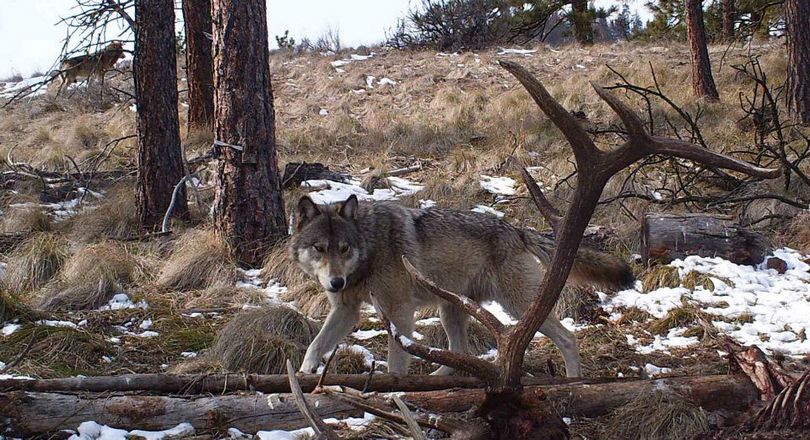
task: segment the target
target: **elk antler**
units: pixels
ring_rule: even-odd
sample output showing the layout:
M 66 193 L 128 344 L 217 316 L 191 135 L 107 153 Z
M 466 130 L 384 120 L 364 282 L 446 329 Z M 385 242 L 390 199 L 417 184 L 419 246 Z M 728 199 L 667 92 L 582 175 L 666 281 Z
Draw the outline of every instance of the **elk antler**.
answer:
M 615 150 L 605 151 L 598 149 L 588 134 L 579 124 L 548 92 L 538 80 L 520 65 L 509 61 L 499 61 L 500 65 L 519 80 L 540 108 L 561 131 L 572 148 L 578 171 L 574 195 L 564 215 L 550 204 L 534 180 L 524 168 L 522 175 L 532 197 L 541 213 L 553 227 L 556 236 L 555 248 L 542 283 L 531 304 L 514 327 L 505 327 L 490 313 L 463 297 L 440 288 L 420 274 L 407 260 L 402 259 L 406 268 L 420 285 L 445 300 L 455 305 L 484 324 L 496 338 L 499 351 L 497 366 L 474 356 L 426 347 L 397 334 L 396 329 L 386 321 L 387 328 L 406 351 L 427 360 L 469 372 L 486 381 L 492 390 L 519 390 L 524 354 L 532 338 L 552 310 L 567 280 L 583 235 L 601 195 L 603 189 L 609 178 L 644 157 L 655 154 L 677 157 L 766 179 L 778 177 L 783 170 L 758 167 L 731 157 L 710 151 L 696 144 L 649 134 L 640 118 L 620 100 L 597 85 L 591 84 L 596 92 L 622 120 L 629 139 Z

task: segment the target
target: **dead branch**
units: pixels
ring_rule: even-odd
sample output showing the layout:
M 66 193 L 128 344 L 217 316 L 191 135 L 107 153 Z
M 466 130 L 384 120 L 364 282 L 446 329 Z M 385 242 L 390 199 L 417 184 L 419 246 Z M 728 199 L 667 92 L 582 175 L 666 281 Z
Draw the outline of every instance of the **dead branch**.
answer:
M 252 390 L 268 393 L 290 393 L 287 375 L 227 374 L 172 375 L 168 374 L 126 374 L 114 376 L 79 376 L 51 379 L 0 379 L 0 390 L 9 390 L 51 392 L 130 392 L 145 391 L 157 393 L 182 394 L 216 394 Z M 418 375 L 399 376 L 376 372 L 369 381 L 369 374 L 328 374 L 320 385 L 324 387 L 337 385 L 374 392 L 407 391 L 425 391 L 455 388 L 480 388 L 486 385 L 482 380 L 474 377 Z M 590 379 L 586 380 L 551 377 L 546 378 L 526 377 L 522 380 L 525 386 L 572 383 L 600 383 L 610 379 Z M 297 379 L 304 392 L 311 392 L 315 390 L 321 378 L 320 374 L 297 375 Z

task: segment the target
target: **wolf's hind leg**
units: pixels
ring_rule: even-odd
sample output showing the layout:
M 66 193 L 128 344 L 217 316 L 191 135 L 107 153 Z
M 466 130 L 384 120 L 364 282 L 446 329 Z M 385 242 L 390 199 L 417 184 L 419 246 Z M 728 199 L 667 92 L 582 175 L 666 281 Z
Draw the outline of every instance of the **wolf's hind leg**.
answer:
M 561 352 L 565 363 L 567 377 L 581 377 L 581 362 L 578 350 L 576 336 L 562 325 L 555 316 L 550 315 L 540 327 L 538 330 L 551 339 Z
M 360 313 L 360 304 L 342 304 L 338 301 L 332 307 L 320 331 L 309 346 L 304 357 L 304 360 L 299 370 L 300 372 L 309 373 L 313 373 L 320 364 L 322 358 L 326 352 L 335 348 L 338 342 L 347 336 L 359 319 Z
M 411 355 L 402 349 L 389 333 L 388 340 L 388 356 L 387 360 L 389 373 L 394 374 L 407 374 L 411 359 Z M 406 305 L 398 305 L 395 310 L 387 311 L 386 314 L 388 318 L 396 327 L 399 334 L 411 338 L 414 328 L 414 309 Z
M 468 353 L 468 316 L 456 307 L 444 302 L 439 308 L 440 319 L 448 340 L 448 349 L 453 352 Z M 455 370 L 447 366 L 442 366 L 430 374 L 435 375 L 449 375 Z

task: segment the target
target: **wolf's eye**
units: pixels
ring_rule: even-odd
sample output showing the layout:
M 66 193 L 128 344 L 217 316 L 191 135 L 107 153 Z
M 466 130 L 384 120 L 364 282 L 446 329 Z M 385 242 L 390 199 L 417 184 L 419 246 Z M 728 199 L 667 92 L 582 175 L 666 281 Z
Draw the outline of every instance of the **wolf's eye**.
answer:
M 345 254 L 349 251 L 350 248 L 348 244 L 343 243 L 339 245 L 339 249 L 340 253 Z
M 320 253 L 324 253 L 325 252 L 325 248 L 323 246 L 319 245 L 313 245 L 313 249 L 314 248 L 316 252 Z

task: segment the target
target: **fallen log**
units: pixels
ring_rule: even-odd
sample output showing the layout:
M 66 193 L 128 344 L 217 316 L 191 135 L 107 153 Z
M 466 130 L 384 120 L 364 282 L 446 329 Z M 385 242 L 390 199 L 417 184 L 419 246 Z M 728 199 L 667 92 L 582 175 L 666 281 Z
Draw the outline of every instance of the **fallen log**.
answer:
M 744 228 L 734 222 L 730 216 L 707 214 L 672 214 L 646 213 L 642 221 L 641 234 L 641 253 L 643 261 L 656 261 L 666 263 L 691 255 L 698 255 L 704 257 L 721 257 L 738 264 L 755 265 L 760 264 L 772 250 L 769 241 L 762 235 Z
M 350 176 L 348 174 L 332 171 L 321 163 L 292 162 L 286 164 L 281 179 L 283 189 L 295 188 L 301 185 L 301 183 L 307 180 L 330 180 L 340 182 L 347 182 Z
M 0 393 L 0 432 L 26 436 L 38 435 L 62 429 L 75 429 L 81 422 L 91 420 L 114 427 L 159 430 L 170 428 L 182 422 L 189 422 L 198 430 L 235 427 L 245 432 L 274 429 L 295 429 L 307 426 L 307 422 L 295 406 L 293 397 L 288 393 L 273 395 L 248 393 L 217 396 L 174 397 L 138 395 L 110 395 L 106 393 L 63 394 L 20 391 Z M 599 384 L 575 383 L 524 387 L 522 397 L 528 399 L 548 399 L 563 415 L 589 417 L 603 415 L 632 400 L 644 389 L 669 390 L 681 393 L 705 410 L 746 411 L 759 397 L 757 390 L 745 376 L 718 375 L 647 380 L 634 380 Z M 485 392 L 481 389 L 456 389 L 397 393 L 403 401 L 434 413 L 463 412 L 482 403 Z M 320 417 L 342 417 L 358 414 L 351 406 L 325 395 L 306 395 L 307 401 Z
M 668 390 L 682 394 L 690 401 L 709 411 L 725 410 L 730 411 L 746 411 L 759 397 L 759 393 L 747 377 L 740 375 L 714 375 L 706 376 L 667 378 L 651 380 L 638 380 L 593 384 L 572 384 L 525 387 L 522 394 L 528 398 L 549 399 L 562 415 L 573 417 L 596 417 L 604 415 L 634 399 L 645 389 Z M 441 413 L 467 411 L 482 401 L 486 392 L 481 389 L 459 389 L 454 390 L 404 393 L 401 397 L 409 403 L 423 408 L 429 411 Z
M 75 392 L 133 392 L 138 391 L 171 394 L 220 394 L 239 391 L 258 391 L 266 393 L 286 393 L 291 392 L 287 375 L 242 375 L 238 374 L 222 375 L 128 374 L 130 375 L 73 377 L 50 379 L 18 379 L 12 378 L 0 379 L 0 391 Z M 323 385 L 340 385 L 356 389 L 381 392 L 402 391 L 426 391 L 456 388 L 481 388 L 485 385 L 480 379 L 472 377 L 414 375 L 404 376 L 376 373 L 369 379 L 368 374 L 326 374 Z M 595 383 L 616 380 L 614 379 L 572 379 L 548 377 L 550 378 L 524 378 L 524 385 L 540 385 L 570 383 Z M 320 374 L 305 374 L 297 377 L 303 391 L 310 392 L 315 389 L 320 378 Z
M 80 395 L 15 391 L 8 393 L 0 393 L 0 433 L 27 438 L 68 429 L 75 430 L 82 422 L 92 421 L 112 427 L 125 429 L 164 430 L 177 426 L 179 420 L 189 423 L 197 430 L 215 430 L 222 431 L 232 427 L 244 432 L 270 431 L 275 429 L 290 430 L 306 427 L 307 423 L 289 394 L 279 396 L 253 393 L 227 395 L 212 397 L 179 397 L 124 395 L 112 396 L 108 394 Z M 324 396 L 307 394 L 306 399 L 321 418 L 337 417 L 362 416 L 362 412 L 349 405 Z

